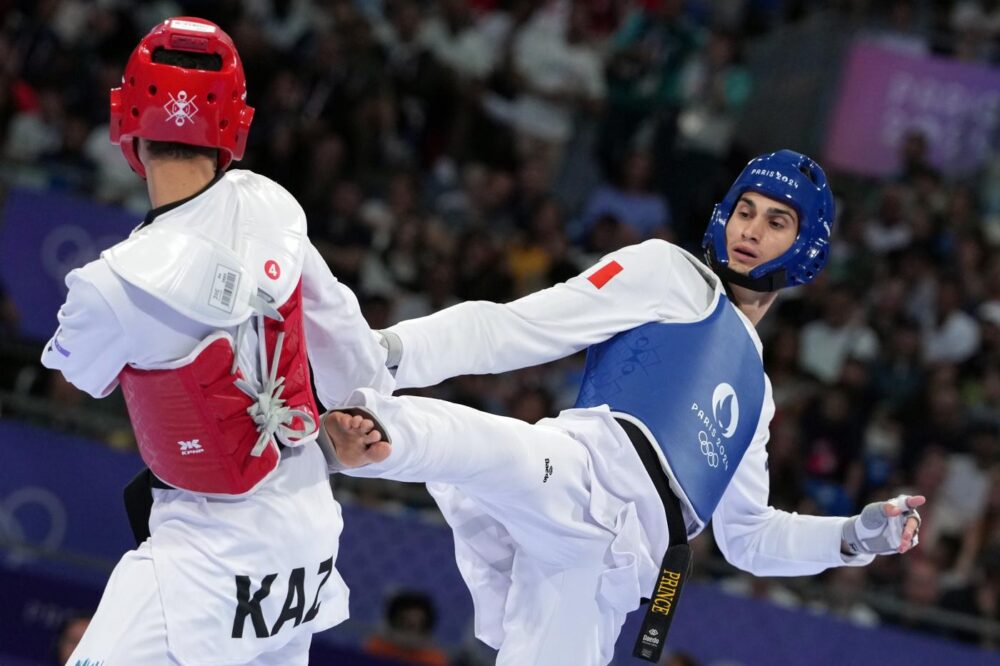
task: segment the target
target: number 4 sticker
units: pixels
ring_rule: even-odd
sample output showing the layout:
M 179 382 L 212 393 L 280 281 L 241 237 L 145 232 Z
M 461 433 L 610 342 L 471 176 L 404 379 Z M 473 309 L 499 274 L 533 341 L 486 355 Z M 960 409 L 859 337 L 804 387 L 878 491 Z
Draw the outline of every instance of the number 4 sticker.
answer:
M 265 264 L 264 270 L 266 274 L 270 279 L 275 280 L 279 279 L 281 274 L 281 270 L 279 265 L 276 261 L 272 260 L 268 260 Z

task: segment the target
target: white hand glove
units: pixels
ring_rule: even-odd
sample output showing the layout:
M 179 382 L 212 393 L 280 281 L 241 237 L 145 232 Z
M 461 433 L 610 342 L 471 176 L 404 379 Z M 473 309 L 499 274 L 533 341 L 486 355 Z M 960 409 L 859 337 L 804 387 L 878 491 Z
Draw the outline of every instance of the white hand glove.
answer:
M 877 502 L 867 505 L 860 514 L 851 518 L 843 526 L 842 537 L 851 552 L 855 554 L 885 554 L 904 552 L 918 543 L 918 533 L 920 522 L 920 516 L 916 508 L 924 503 L 925 499 L 920 496 L 901 495 L 887 502 Z M 912 529 L 907 527 L 907 521 L 914 517 L 916 524 Z

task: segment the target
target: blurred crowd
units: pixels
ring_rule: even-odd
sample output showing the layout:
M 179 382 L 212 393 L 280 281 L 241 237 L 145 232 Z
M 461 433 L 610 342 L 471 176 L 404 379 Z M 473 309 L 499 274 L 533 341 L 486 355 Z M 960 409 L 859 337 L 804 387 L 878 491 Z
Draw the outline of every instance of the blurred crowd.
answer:
M 0 36 L 0 170 L 7 185 L 46 187 L 144 211 L 146 190 L 108 140 L 108 97 L 134 44 L 157 20 L 190 13 L 218 22 L 233 36 L 244 62 L 255 118 L 246 158 L 238 165 L 272 177 L 292 192 L 307 211 L 311 238 L 337 277 L 356 291 L 369 324 L 377 329 L 469 299 L 507 301 L 576 275 L 610 250 L 650 238 L 664 238 L 695 250 L 712 208 L 750 156 L 739 139 L 739 118 L 755 82 L 742 54 L 748 42 L 800 21 L 827 21 L 854 28 L 902 51 L 941 55 L 996 66 L 1000 53 L 1000 1 L 730 0 L 506 0 L 159 0 L 148 2 L 44 0 L 4 3 Z M 771 581 L 728 580 L 730 588 L 792 605 L 819 606 L 866 624 L 888 621 L 978 642 L 978 634 L 929 621 L 923 609 L 940 608 L 1000 621 L 1000 158 L 966 179 L 951 180 L 929 164 L 927 138 L 914 130 L 901 142 L 897 173 L 879 181 L 831 173 L 839 205 L 831 264 L 816 283 L 783 294 L 761 331 L 777 407 L 769 448 L 773 506 L 808 513 L 850 515 L 868 502 L 905 492 L 928 495 L 919 549 L 905 558 L 880 557 L 872 567 L 829 571 L 829 592 L 817 600 Z M 581 357 L 502 376 L 458 378 L 425 393 L 533 422 L 573 403 L 583 364 Z M 0 374 L 4 390 L 20 388 L 89 410 L 90 400 L 37 368 L 28 379 Z M 359 486 L 346 482 L 340 492 L 373 501 L 427 501 L 390 484 Z M 0 329 L 7 340 L 17 339 L 17 312 L 0 288 Z M 905 611 L 871 608 L 862 593 L 876 589 L 906 601 Z M 119 444 L 129 436 L 111 428 L 102 435 Z M 708 534 L 698 548 L 712 550 Z

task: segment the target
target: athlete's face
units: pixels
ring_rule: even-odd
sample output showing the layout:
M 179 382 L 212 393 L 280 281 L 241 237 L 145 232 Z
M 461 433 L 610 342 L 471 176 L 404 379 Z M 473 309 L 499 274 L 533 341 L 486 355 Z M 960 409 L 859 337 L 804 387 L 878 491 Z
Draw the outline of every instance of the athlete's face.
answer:
M 787 204 L 754 192 L 745 192 L 739 199 L 734 211 L 727 224 L 726 230 L 727 250 L 729 258 L 729 267 L 734 271 L 745 274 L 757 266 L 776 258 L 790 248 L 798 233 L 798 214 Z

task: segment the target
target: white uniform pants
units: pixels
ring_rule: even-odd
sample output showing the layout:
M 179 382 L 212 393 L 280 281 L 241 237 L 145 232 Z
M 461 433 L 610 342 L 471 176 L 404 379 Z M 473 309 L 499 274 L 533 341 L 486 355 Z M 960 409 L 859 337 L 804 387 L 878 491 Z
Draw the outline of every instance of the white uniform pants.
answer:
M 503 614 L 504 637 L 496 664 L 502 666 L 600 665 L 608 662 L 601 655 L 596 626 L 609 621 L 597 597 L 599 578 L 606 569 L 607 552 L 614 535 L 591 519 L 588 510 L 590 498 L 590 457 L 585 447 L 561 430 L 489 414 L 443 401 L 409 396 L 387 397 L 366 389 L 355 392 L 348 404 L 368 407 L 383 424 L 392 440 L 392 452 L 385 462 L 346 471 L 353 476 L 386 478 L 401 481 L 453 484 L 505 527 L 516 544 L 509 591 Z M 612 618 L 618 632 L 624 616 Z
M 106 666 L 183 666 L 171 655 L 153 562 L 147 541 L 137 549 L 126 553 L 116 566 L 110 577 L 97 610 L 85 634 L 67 662 L 67 666 L 90 663 Z M 306 633 L 294 639 L 280 649 L 260 656 L 253 660 L 254 666 L 303 666 L 307 665 L 311 634 Z

